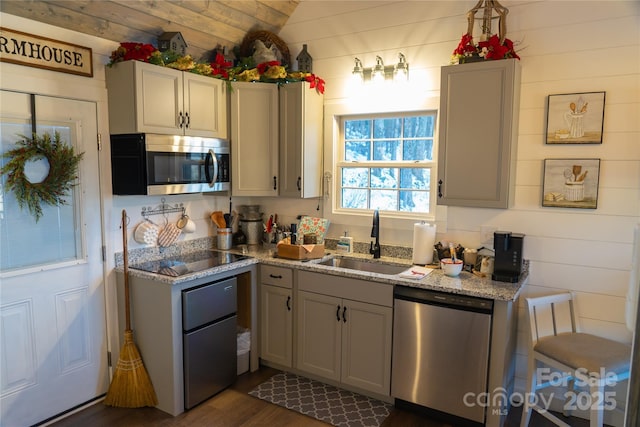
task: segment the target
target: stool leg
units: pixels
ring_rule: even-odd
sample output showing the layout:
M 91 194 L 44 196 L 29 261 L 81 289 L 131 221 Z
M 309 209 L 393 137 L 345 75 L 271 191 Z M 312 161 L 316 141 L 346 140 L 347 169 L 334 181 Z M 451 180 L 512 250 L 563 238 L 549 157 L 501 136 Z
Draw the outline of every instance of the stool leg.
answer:
M 602 379 L 595 380 L 594 378 L 591 378 L 592 384 L 590 387 L 591 397 L 590 422 L 590 427 L 603 427 L 603 414 L 604 400 L 603 396 L 604 386 L 604 380 Z
M 572 412 L 568 405 L 566 404 L 572 401 L 572 397 L 575 397 L 575 378 L 571 377 L 568 382 L 568 392 L 567 397 L 563 410 L 563 415 L 566 417 L 570 417 L 572 413 Z
M 525 394 L 523 404 L 520 427 L 526 427 L 529 425 L 536 387 L 536 381 L 535 370 L 536 364 L 535 359 L 533 355 L 529 354 L 528 369 L 527 378 L 528 394 Z

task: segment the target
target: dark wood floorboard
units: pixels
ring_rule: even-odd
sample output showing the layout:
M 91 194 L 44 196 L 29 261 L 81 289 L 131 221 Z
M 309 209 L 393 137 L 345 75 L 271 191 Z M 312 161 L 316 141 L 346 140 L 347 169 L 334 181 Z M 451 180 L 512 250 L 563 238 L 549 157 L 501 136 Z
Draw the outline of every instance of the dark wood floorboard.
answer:
M 296 427 L 326 427 L 328 424 L 248 395 L 250 390 L 280 371 L 262 366 L 257 372 L 242 375 L 234 385 L 189 411 L 174 417 L 155 408 L 143 408 L 133 409 L 108 407 L 99 403 L 70 416 L 54 424 L 55 427 L 136 427 L 140 426 L 203 427 L 247 427 L 251 426 Z M 457 427 L 444 423 L 428 419 L 416 414 L 394 408 L 381 427 Z M 520 422 L 521 408 L 517 407 L 510 410 L 505 427 L 518 427 Z M 530 427 L 553 427 L 554 425 L 538 414 L 533 412 Z M 587 427 L 589 421 L 573 417 L 564 420 L 573 427 Z

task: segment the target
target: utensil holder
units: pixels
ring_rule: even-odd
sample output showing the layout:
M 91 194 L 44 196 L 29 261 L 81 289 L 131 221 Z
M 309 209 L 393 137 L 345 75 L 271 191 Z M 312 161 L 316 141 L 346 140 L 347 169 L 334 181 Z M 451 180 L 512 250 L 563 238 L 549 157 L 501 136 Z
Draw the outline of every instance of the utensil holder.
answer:
M 231 249 L 232 245 L 232 228 L 218 228 L 217 235 L 217 248 L 222 250 L 226 250 Z

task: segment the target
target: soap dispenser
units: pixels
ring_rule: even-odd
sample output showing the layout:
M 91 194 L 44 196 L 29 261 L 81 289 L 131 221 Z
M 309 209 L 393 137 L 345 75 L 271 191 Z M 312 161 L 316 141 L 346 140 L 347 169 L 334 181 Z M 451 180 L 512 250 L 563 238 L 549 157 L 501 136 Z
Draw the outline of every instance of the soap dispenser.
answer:
M 347 236 L 348 232 L 349 231 L 345 231 L 343 236 L 339 238 L 336 249 L 340 252 L 351 253 L 353 252 L 353 238 Z

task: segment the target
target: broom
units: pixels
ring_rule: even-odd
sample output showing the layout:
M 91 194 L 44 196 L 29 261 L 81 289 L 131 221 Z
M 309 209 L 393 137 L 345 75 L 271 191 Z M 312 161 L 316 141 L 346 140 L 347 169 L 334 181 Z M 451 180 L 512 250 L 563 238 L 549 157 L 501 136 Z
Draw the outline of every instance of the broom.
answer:
M 124 332 L 124 342 L 109 390 L 104 401 L 105 405 L 118 407 L 135 408 L 147 406 L 156 406 L 158 401 L 152 384 L 133 339 L 133 331 L 131 330 L 128 264 L 127 241 L 127 231 L 126 227 L 127 217 L 126 211 L 122 210 L 123 247 L 124 283 L 125 312 L 126 316 L 126 328 Z

